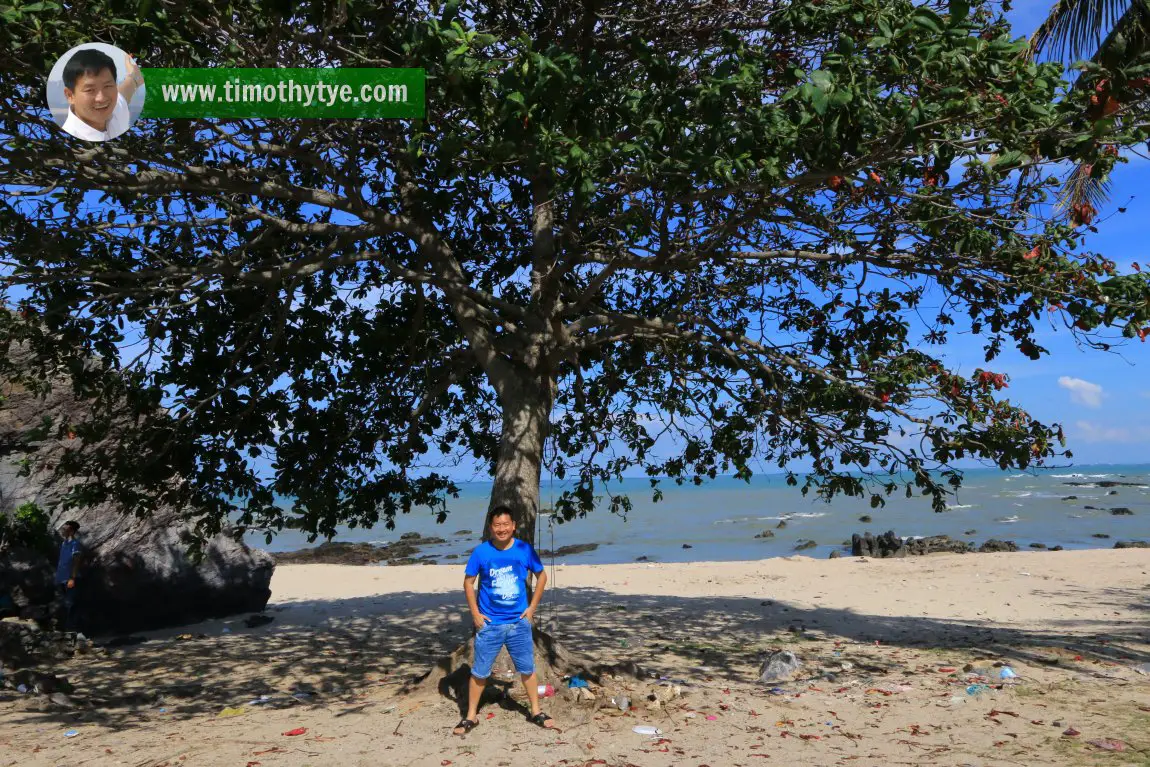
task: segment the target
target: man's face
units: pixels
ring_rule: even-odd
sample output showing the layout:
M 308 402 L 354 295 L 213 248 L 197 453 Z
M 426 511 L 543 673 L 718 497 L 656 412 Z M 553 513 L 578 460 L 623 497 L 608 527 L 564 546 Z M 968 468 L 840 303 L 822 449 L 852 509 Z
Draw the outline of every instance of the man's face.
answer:
M 491 522 L 491 532 L 495 541 L 499 543 L 507 543 L 513 537 L 515 530 L 515 525 L 510 515 L 503 514 L 494 517 Z
M 86 123 L 100 130 L 104 130 L 116 104 L 118 95 L 117 86 L 113 72 L 108 69 L 103 69 L 97 75 L 82 74 L 78 77 L 74 89 L 65 88 L 64 91 L 73 112 Z
M 63 525 L 60 529 L 61 535 L 66 538 L 74 537 L 75 533 L 75 529 L 69 525 Z

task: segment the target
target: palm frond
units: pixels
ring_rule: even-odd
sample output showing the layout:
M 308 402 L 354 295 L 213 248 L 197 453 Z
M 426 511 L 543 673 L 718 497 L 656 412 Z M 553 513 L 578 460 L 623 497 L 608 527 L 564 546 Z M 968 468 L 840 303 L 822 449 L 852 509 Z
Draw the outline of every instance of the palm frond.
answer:
M 1058 211 L 1072 211 L 1084 204 L 1096 211 L 1100 210 L 1109 198 L 1111 183 L 1109 179 L 1103 178 L 1095 178 L 1091 176 L 1092 165 L 1079 163 L 1069 173 L 1060 192 L 1057 205 Z
M 1045 20 L 1031 38 L 1030 45 L 1033 53 L 1049 50 L 1057 58 L 1075 60 L 1094 55 L 1103 41 L 1106 30 L 1110 30 L 1129 11 L 1130 0 L 1058 0 Z

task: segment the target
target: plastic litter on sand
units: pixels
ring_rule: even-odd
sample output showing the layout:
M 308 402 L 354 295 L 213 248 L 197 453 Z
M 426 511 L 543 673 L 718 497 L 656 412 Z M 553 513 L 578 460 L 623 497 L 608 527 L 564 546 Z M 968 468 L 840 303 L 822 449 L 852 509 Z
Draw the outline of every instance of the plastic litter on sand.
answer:
M 637 734 L 651 736 L 657 736 L 661 734 L 661 730 L 653 726 L 647 725 L 638 725 L 633 727 L 633 732 Z

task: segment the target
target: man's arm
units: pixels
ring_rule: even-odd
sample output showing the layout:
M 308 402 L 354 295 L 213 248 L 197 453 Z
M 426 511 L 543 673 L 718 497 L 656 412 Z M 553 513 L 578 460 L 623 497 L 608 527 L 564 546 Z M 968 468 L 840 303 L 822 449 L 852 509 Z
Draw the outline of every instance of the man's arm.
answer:
M 82 547 L 77 547 L 72 556 L 72 563 L 70 577 L 67 583 L 68 588 L 75 588 L 75 582 L 82 564 L 82 559 L 84 555 L 84 551 Z
M 479 610 L 475 588 L 476 576 L 465 576 L 464 583 L 464 591 L 476 630 L 481 629 L 486 625 L 488 619 Z
M 118 85 L 118 91 L 124 98 L 126 102 L 130 104 L 133 96 L 137 89 L 144 84 L 142 75 L 132 56 L 128 54 L 127 59 L 127 66 L 128 76 L 126 80 Z
M 526 618 L 533 621 L 534 616 L 542 597 L 547 581 L 547 574 L 545 570 L 536 573 L 536 581 L 529 606 L 521 616 L 521 618 Z

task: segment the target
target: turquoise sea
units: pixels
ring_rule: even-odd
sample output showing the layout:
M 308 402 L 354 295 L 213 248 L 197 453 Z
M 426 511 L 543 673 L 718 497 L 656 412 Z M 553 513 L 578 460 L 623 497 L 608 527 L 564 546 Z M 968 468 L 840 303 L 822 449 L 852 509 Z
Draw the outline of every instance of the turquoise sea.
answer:
M 610 491 L 631 496 L 635 509 L 625 518 L 603 510 L 564 524 L 541 518 L 537 544 L 542 550 L 583 543 L 600 543 L 598 550 L 561 558 L 566 563 L 621 563 L 645 556 L 651 561 L 745 560 L 792 555 L 800 540 L 814 540 L 818 545 L 802 554 L 823 559 L 849 541 L 852 533 L 893 531 L 903 537 L 943 534 L 980 543 L 989 538 L 1010 539 L 1025 548 L 1033 542 L 1070 549 L 1110 548 L 1119 540 L 1150 540 L 1150 464 L 1077 466 L 1033 472 L 1004 472 L 994 469 L 967 469 L 963 487 L 946 513 L 933 513 L 927 498 L 888 497 L 885 508 L 871 509 L 867 499 L 837 498 L 830 504 L 802 496 L 797 488 L 788 487 L 782 475 L 758 475 L 748 483 L 725 476 L 700 486 L 663 483 L 664 500 L 653 504 L 647 479 L 630 479 L 611 485 Z M 462 496 L 448 502 L 449 516 L 443 525 L 436 524 L 433 510 L 423 509 L 398 517 L 394 531 L 383 528 L 342 530 L 335 540 L 389 543 L 408 531 L 447 539 L 448 543 L 424 547 L 420 554 L 442 562 L 445 555 L 466 553 L 477 543 L 491 482 L 462 483 Z M 283 531 L 268 547 L 261 536 L 250 536 L 252 546 L 285 552 L 313 545 L 296 531 Z M 543 480 L 542 507 L 561 491 L 561 485 Z M 756 540 L 756 534 L 770 528 L 775 537 Z M 1112 515 L 1112 508 L 1127 508 L 1132 514 Z M 871 524 L 857 521 L 865 513 L 873 517 Z M 1101 487 L 1102 482 L 1131 483 L 1112 487 Z

